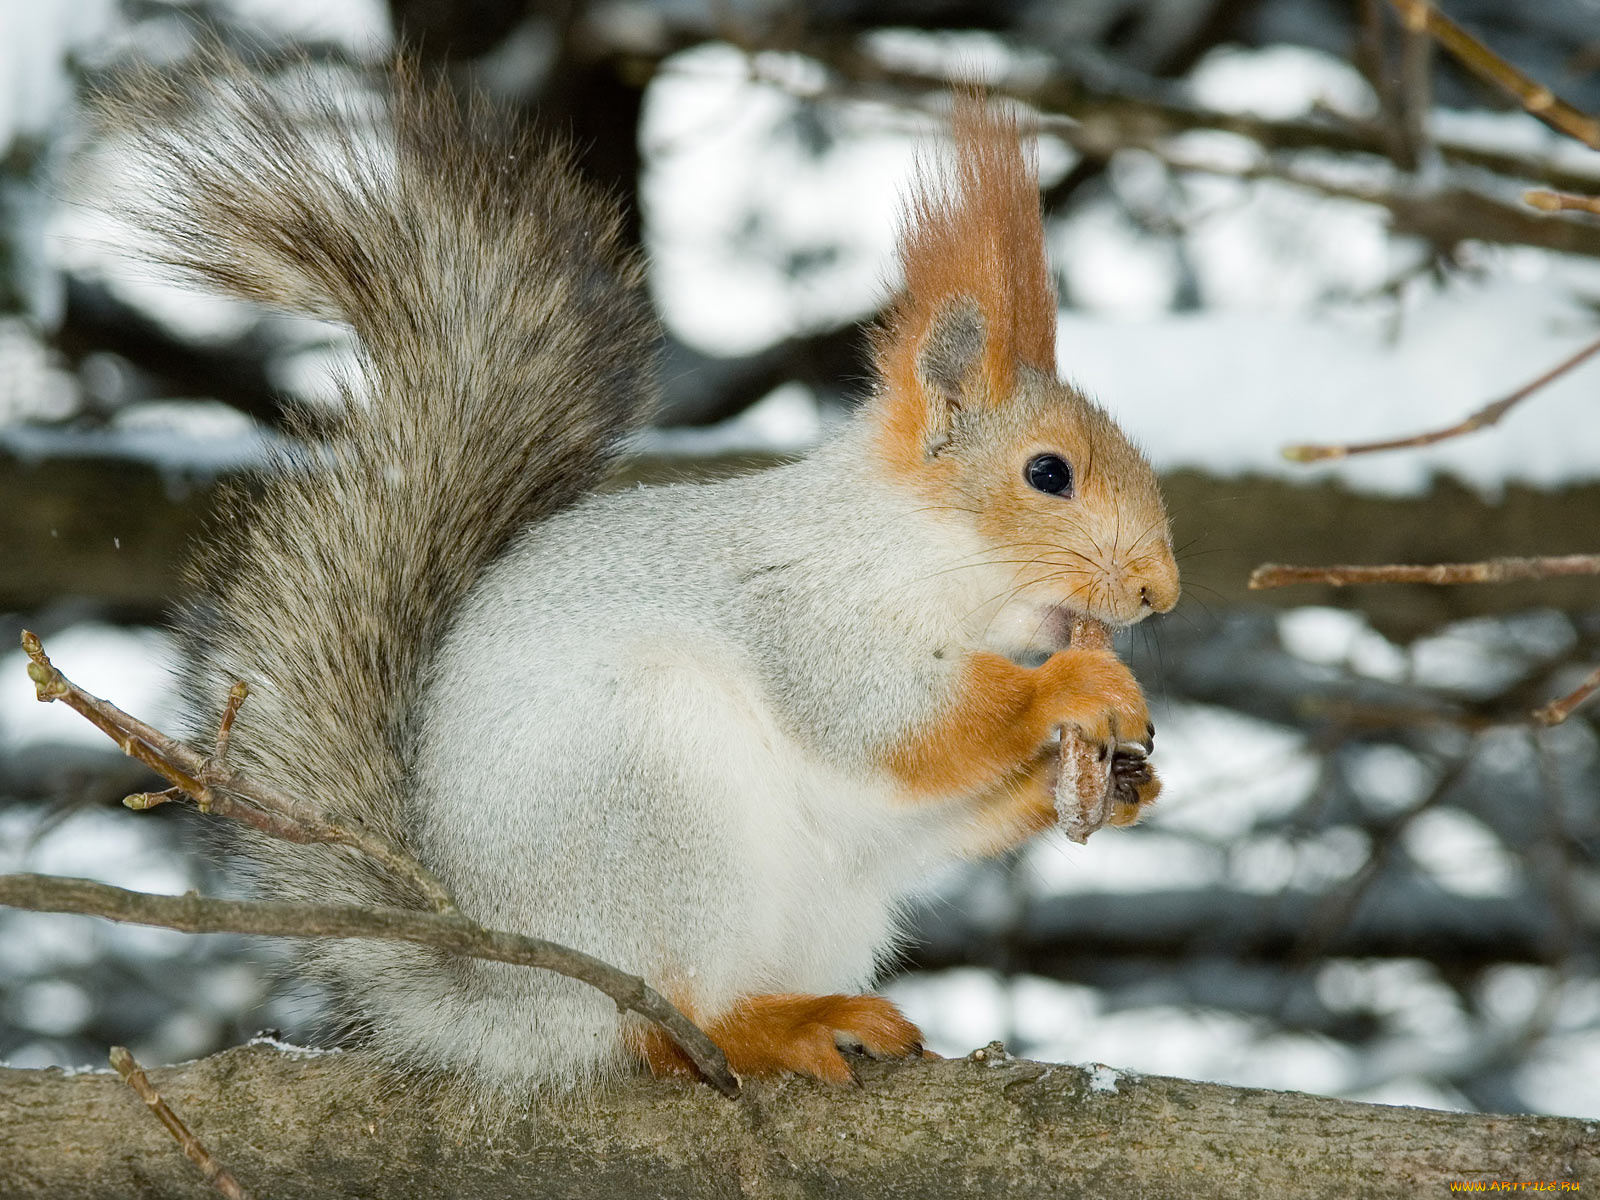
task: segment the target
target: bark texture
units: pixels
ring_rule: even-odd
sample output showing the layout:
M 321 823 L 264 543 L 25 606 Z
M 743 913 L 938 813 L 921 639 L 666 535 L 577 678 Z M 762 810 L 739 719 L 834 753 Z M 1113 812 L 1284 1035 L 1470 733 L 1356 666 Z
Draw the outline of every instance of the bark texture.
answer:
M 1452 1179 L 1600 1182 L 1600 1125 L 1575 1119 L 1488 1116 L 1380 1106 L 1003 1058 L 863 1066 L 861 1089 L 832 1088 L 802 1080 L 750 1085 L 743 1100 L 730 1102 L 706 1087 L 636 1079 L 582 1098 L 520 1114 L 467 1114 L 449 1090 L 388 1078 L 356 1054 L 303 1055 L 255 1044 L 148 1075 L 193 1131 L 245 1186 L 263 1197 L 415 1197 L 822 1197 L 1106 1196 L 1339 1198 L 1447 1194 Z M 215 1194 L 117 1075 L 0 1069 L 0 1193 L 8 1197 L 204 1197 Z

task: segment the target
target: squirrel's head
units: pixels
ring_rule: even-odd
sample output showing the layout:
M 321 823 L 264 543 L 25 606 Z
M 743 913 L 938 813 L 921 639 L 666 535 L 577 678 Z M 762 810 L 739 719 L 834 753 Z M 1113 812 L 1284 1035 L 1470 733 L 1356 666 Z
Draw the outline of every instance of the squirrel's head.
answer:
M 953 117 L 955 155 L 948 163 L 919 169 L 918 188 L 906 207 L 900 245 L 904 283 L 876 336 L 875 357 L 881 384 L 872 402 L 880 446 L 895 477 L 916 490 L 942 519 L 965 523 L 1014 588 L 1013 598 L 1042 616 L 1065 609 L 1123 626 L 1175 607 L 1180 590 L 1164 505 L 1152 468 L 1107 414 L 1055 374 L 1056 296 L 1047 265 L 1034 164 L 1025 154 L 1013 119 L 973 96 L 958 96 Z

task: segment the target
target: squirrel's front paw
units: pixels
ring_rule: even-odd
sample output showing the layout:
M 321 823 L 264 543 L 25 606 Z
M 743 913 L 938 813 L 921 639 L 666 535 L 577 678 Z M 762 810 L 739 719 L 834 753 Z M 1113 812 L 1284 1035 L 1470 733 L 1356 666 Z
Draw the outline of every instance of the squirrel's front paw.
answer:
M 1112 801 L 1110 824 L 1114 826 L 1127 826 L 1137 823 L 1143 815 L 1145 809 L 1155 801 L 1161 791 L 1161 783 L 1142 754 L 1119 751 L 1114 754 L 1111 773 Z
M 1103 757 L 1112 754 L 1119 743 L 1134 743 L 1149 747 L 1154 733 L 1143 691 L 1125 664 L 1108 649 L 1070 649 L 1056 653 L 1039 669 L 1047 674 L 1049 709 L 1053 729 L 1071 728 L 1085 742 L 1100 748 Z

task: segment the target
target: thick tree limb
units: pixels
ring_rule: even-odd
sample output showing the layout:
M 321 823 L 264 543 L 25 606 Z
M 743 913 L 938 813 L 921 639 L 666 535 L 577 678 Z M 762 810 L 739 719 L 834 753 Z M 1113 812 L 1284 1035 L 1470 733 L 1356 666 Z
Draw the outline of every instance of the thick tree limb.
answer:
M 1091 981 L 1107 987 L 1111 977 L 1130 978 L 1129 962 L 1143 959 L 1176 973 L 1172 964 L 1223 961 L 1277 971 L 1296 960 L 1307 934 L 1329 903 L 1330 893 L 1296 888 L 1265 895 L 1214 887 L 1192 887 L 1127 893 L 1091 892 L 1032 899 L 1015 914 L 1001 918 L 974 905 L 948 904 L 922 911 L 904 962 L 908 970 L 935 971 L 979 965 L 1066 981 Z M 1558 917 L 1548 902 L 1532 892 L 1509 897 L 1473 897 L 1447 892 L 1425 878 L 1392 874 L 1375 880 L 1358 906 L 1325 939 L 1323 949 L 1330 958 L 1415 959 L 1469 972 L 1504 963 L 1550 963 L 1559 948 Z M 1585 919 L 1584 936 L 1592 936 L 1593 925 Z
M 1218 605 L 1350 604 L 1349 595 L 1323 586 L 1314 596 L 1246 590 L 1245 581 L 1254 565 L 1288 556 L 1336 561 L 1464 560 L 1531 546 L 1556 556 L 1594 550 L 1593 530 L 1600 527 L 1600 483 L 1583 483 L 1548 489 L 1512 483 L 1493 501 L 1445 477 L 1425 496 L 1362 495 L 1331 480 L 1300 483 L 1257 477 L 1214 477 L 1194 470 L 1164 473 L 1161 483 L 1174 517 L 1176 542 L 1191 545 L 1182 563 L 1187 592 Z M 72 596 L 74 606 L 132 621 L 159 624 L 178 595 L 176 582 L 186 546 L 216 502 L 208 480 L 174 480 L 155 465 L 135 460 L 81 456 L 36 463 L 0 448 L 0 562 L 28 563 L 28 570 L 0 571 L 0 610 L 35 611 Z M 1362 608 L 1386 635 L 1405 638 L 1450 620 L 1515 611 L 1538 605 L 1575 609 L 1592 602 L 1592 582 L 1576 578 L 1471 590 L 1394 589 L 1362 596 Z M 717 477 L 773 464 L 772 455 L 729 455 L 713 458 L 655 457 L 638 460 L 623 474 L 623 484 Z M 39 620 L 62 622 L 70 613 L 60 610 Z
M 751 1086 L 744 1103 L 729 1105 L 705 1089 L 638 1078 L 575 1101 L 545 1103 L 484 1129 L 455 1095 L 376 1075 L 356 1055 L 299 1056 L 256 1045 L 150 1074 L 247 1185 L 271 1196 L 475 1197 L 780 1197 L 1159 1196 L 1165 1198 L 1406 1197 L 1447 1193 L 1451 1180 L 1594 1180 L 1600 1176 L 1600 1133 L 1591 1122 L 1563 1118 L 1486 1116 L 1389 1107 L 1010 1059 L 990 1051 L 982 1060 L 863 1065 L 863 1088 L 834 1088 L 798 1080 Z M 203 1197 L 213 1195 L 153 1123 L 130 1125 L 116 1076 L 0 1069 L 0 1184 L 9 1198 Z

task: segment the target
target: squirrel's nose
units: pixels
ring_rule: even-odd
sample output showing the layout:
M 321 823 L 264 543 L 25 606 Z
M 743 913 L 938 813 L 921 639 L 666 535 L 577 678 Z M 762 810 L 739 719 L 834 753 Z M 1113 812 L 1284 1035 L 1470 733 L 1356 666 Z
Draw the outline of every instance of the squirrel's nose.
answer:
M 1163 579 L 1142 585 L 1139 592 L 1141 605 L 1144 609 L 1158 613 L 1170 612 L 1176 605 L 1178 598 L 1178 587 L 1175 579 L 1170 582 Z

